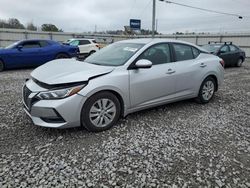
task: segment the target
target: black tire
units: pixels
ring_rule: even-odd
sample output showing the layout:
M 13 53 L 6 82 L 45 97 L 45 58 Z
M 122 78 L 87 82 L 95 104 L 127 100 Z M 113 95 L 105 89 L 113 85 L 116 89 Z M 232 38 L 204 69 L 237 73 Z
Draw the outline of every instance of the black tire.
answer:
M 237 67 L 241 67 L 243 63 L 243 59 L 241 58 L 240 58 L 236 61 L 238 62 L 234 65 Z
M 66 54 L 64 53 L 60 53 L 56 55 L 56 59 L 63 59 L 68 58 L 70 57 Z
M 1 73 L 4 69 L 4 65 L 3 61 L 0 60 L 0 71 Z
M 96 52 L 97 51 L 91 51 L 88 56 L 89 56 Z
M 121 110 L 121 106 L 119 101 L 115 95 L 110 92 L 99 92 L 88 99 L 82 108 L 81 115 L 81 120 L 82 126 L 83 126 L 88 130 L 92 132 L 98 132 L 107 130 L 111 128 L 118 120 L 120 116 Z M 112 105 L 112 110 L 114 106 L 116 111 L 114 113 L 109 111 L 111 108 L 105 108 L 109 106 L 108 105 Z M 106 121 L 108 116 L 112 116 L 112 118 L 110 118 L 110 121 L 106 123 Z M 94 124 L 95 119 L 97 124 L 101 124 L 103 123 L 106 125 L 98 125 L 98 126 Z M 103 101 L 103 100 L 108 100 L 105 106 Z M 97 109 L 101 111 L 95 111 L 94 113 L 92 109 Z M 92 115 L 90 115 L 92 113 L 93 117 L 89 117 Z M 98 105 L 101 104 L 102 108 Z M 98 109 L 99 106 L 102 110 Z M 103 109 L 102 107 L 106 106 Z M 102 103 L 98 103 L 99 102 L 100 102 Z M 109 115 L 104 115 L 107 114 Z
M 213 97 L 215 93 L 216 89 L 216 81 L 211 77 L 207 77 L 202 83 L 200 87 L 198 97 L 196 99 L 197 102 L 203 104 L 208 103 Z M 207 84 L 211 84 L 213 85 L 213 89 L 211 88 L 212 89 L 207 89 L 208 94 L 207 96 L 205 91 L 204 91 L 206 86 L 208 86 Z M 206 87 L 208 88 L 210 87 Z

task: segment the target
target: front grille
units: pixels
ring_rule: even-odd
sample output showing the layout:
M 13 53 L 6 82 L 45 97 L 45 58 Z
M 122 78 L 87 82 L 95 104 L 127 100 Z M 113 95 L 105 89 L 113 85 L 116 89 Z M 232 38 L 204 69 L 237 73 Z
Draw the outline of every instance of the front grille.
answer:
M 26 85 L 23 87 L 23 101 L 25 105 L 24 105 L 29 112 L 30 110 L 32 105 L 39 101 L 40 100 L 36 97 L 31 97 L 29 96 L 33 93 L 32 92 Z
M 30 107 L 31 103 L 30 105 L 31 99 L 30 100 L 29 96 L 32 92 L 28 89 L 26 85 L 23 87 L 23 100 L 25 104 L 28 108 L 29 111 Z

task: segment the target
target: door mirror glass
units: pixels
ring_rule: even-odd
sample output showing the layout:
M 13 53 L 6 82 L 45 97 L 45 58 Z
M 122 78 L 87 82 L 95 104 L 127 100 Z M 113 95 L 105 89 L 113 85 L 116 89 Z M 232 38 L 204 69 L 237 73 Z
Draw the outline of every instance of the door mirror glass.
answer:
M 151 68 L 152 66 L 152 62 L 148 60 L 144 59 L 140 59 L 142 60 L 138 60 L 135 65 L 136 68 Z
M 20 50 L 24 47 L 22 45 L 18 45 L 17 48 L 19 50 Z

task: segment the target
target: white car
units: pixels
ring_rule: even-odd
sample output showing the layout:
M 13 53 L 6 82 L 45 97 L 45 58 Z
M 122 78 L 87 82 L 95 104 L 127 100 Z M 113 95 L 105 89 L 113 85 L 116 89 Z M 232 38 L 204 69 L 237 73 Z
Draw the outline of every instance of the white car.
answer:
M 67 44 L 74 46 L 78 46 L 78 47 L 80 51 L 80 56 L 78 57 L 86 57 L 94 53 L 100 49 L 100 45 L 95 41 L 95 39 L 78 38 L 72 38 L 74 39 L 70 39 L 65 42 Z

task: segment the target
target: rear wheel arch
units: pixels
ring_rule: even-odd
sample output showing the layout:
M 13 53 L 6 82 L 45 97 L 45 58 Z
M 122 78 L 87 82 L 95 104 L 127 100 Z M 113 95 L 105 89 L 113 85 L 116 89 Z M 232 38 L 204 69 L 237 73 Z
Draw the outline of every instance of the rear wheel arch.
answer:
M 203 79 L 201 84 L 199 90 L 198 96 L 195 98 L 196 102 L 203 104 L 207 103 L 213 98 L 214 94 L 218 89 L 218 84 L 217 77 L 214 75 L 208 75 Z
M 90 55 L 96 52 L 96 50 L 92 50 L 89 52 L 89 56 Z
M 204 80 L 208 78 L 208 77 L 212 77 L 215 81 L 215 91 L 218 91 L 218 80 L 216 76 L 212 74 L 210 75 L 208 75 Z

